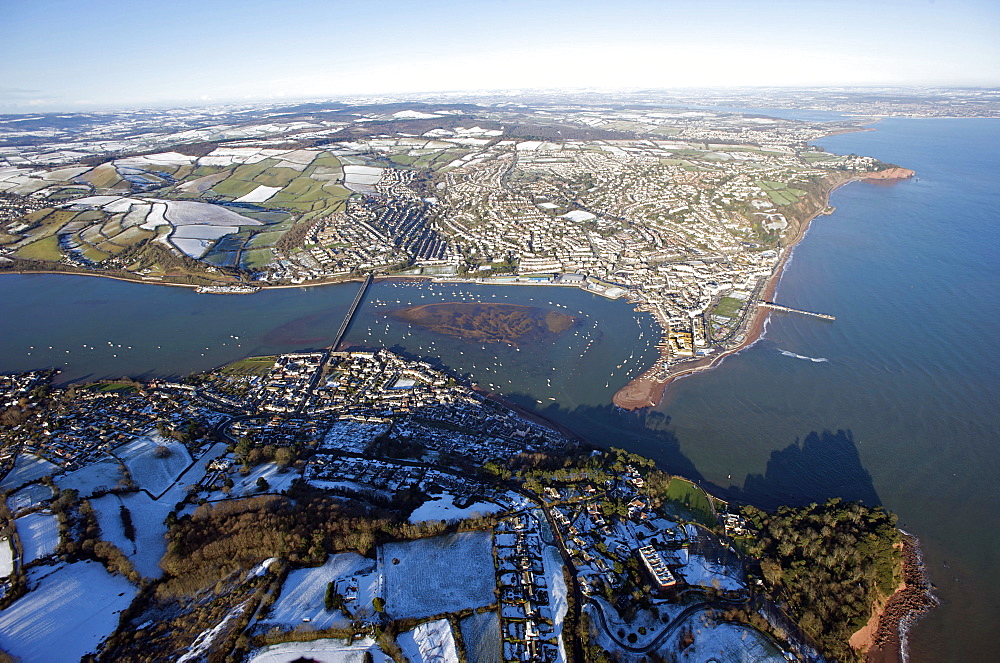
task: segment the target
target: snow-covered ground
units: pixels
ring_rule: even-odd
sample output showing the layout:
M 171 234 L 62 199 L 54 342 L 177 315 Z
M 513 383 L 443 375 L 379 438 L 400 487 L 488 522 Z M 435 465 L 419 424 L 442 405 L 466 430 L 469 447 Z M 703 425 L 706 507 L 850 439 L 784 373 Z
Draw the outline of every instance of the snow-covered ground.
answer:
M 657 612 L 655 616 L 650 610 L 639 609 L 628 621 L 624 620 L 613 606 L 607 601 L 601 597 L 593 596 L 590 601 L 600 606 L 588 605 L 584 610 L 593 611 L 601 610 L 608 629 L 623 641 L 631 634 L 636 635 L 636 642 L 631 644 L 636 647 L 642 647 L 651 643 L 662 631 L 665 626 L 684 610 L 684 606 L 663 602 L 656 605 Z M 640 627 L 647 629 L 645 634 L 639 632 Z
M 59 541 L 58 524 L 56 516 L 49 514 L 33 513 L 15 519 L 18 536 L 23 550 L 23 563 L 27 564 L 54 553 Z
M 553 625 L 553 632 L 558 638 L 559 657 L 558 661 L 562 663 L 566 661 L 564 641 L 562 635 L 562 625 L 568 607 L 567 600 L 567 589 L 563 572 L 563 564 L 556 548 L 547 544 L 544 548 L 544 566 L 547 585 L 549 589 L 549 605 L 552 612 Z
M 338 639 L 320 639 L 304 642 L 290 642 L 269 646 L 252 653 L 247 663 L 288 663 L 301 660 L 310 660 L 322 663 L 364 663 L 366 652 L 371 654 L 373 663 L 390 663 L 392 659 L 386 656 L 372 639 L 366 638 L 351 643 Z
M 0 578 L 6 578 L 10 576 L 14 569 L 14 554 L 10 539 L 7 535 L 0 538 Z
M 494 601 L 494 568 L 492 554 L 492 534 L 487 532 L 466 532 L 457 534 L 383 545 L 379 551 L 379 559 L 385 582 L 386 611 L 393 617 L 423 617 L 470 608 L 486 606 Z
M 137 438 L 131 442 L 116 449 L 115 454 L 122 459 L 137 484 L 154 495 L 159 495 L 174 483 L 178 476 L 191 462 L 191 458 L 186 448 L 178 442 L 163 437 L 156 433 Z M 157 448 L 161 446 L 166 447 L 170 453 L 164 458 L 157 457 Z
M 345 617 L 340 610 L 326 611 L 325 606 L 325 597 L 328 584 L 333 581 L 338 592 L 347 599 L 346 606 L 352 615 L 359 617 L 370 616 L 373 611 L 371 606 L 379 585 L 375 561 L 354 553 L 344 553 L 330 556 L 324 565 L 314 568 L 297 569 L 289 573 L 282 587 L 280 596 L 260 623 L 294 627 L 301 626 L 306 618 L 310 629 L 324 629 L 336 626 L 348 626 L 351 620 Z
M 158 578 L 163 574 L 159 566 L 159 561 L 166 552 L 166 536 L 167 528 L 164 521 L 176 502 L 165 499 L 154 501 L 144 493 L 134 493 L 125 496 L 108 495 L 90 501 L 97 514 L 102 533 L 102 538 L 119 547 L 130 559 L 138 572 L 148 578 Z M 120 510 L 121 505 L 126 506 L 130 513 L 135 532 L 135 542 L 125 537 Z
M 228 495 L 219 490 L 209 494 L 208 499 L 212 501 L 258 494 L 262 492 L 257 488 L 257 479 L 264 478 L 269 487 L 263 492 L 270 493 L 277 493 L 288 488 L 294 480 L 302 476 L 301 472 L 289 467 L 285 472 L 273 461 L 256 466 L 245 478 L 237 474 L 231 476 L 234 484 Z
M 16 492 L 7 499 L 7 505 L 9 510 L 15 514 L 19 511 L 34 507 L 52 498 L 53 494 L 51 488 L 43 484 L 30 484 Z
M 327 433 L 321 446 L 323 448 L 330 448 L 361 453 L 371 441 L 389 429 L 387 424 L 369 424 L 351 421 L 338 421 L 331 426 Z
M 255 203 L 264 202 L 281 190 L 281 187 L 274 187 L 262 185 L 259 185 L 252 191 L 236 199 L 234 202 L 244 202 Z
M 696 663 L 708 663 L 721 661 L 737 663 L 776 663 L 786 660 L 776 646 L 764 636 L 754 629 L 742 625 L 727 623 L 713 624 L 700 616 L 694 619 L 691 631 L 695 641 L 681 652 L 678 660 Z
M 499 617 L 495 611 L 470 615 L 460 622 L 461 633 L 466 651 L 466 657 L 470 663 L 502 663 L 502 648 Z
M 109 459 L 88 465 L 75 471 L 55 477 L 55 482 L 60 490 L 70 488 L 78 490 L 81 498 L 87 498 L 99 489 L 113 489 L 123 477 L 118 462 L 113 459 Z
M 480 502 L 474 503 L 465 508 L 460 508 L 454 505 L 454 496 L 448 493 L 444 493 L 436 498 L 426 502 L 412 512 L 409 518 L 409 523 L 418 523 L 430 520 L 441 520 L 454 521 L 468 518 L 475 514 L 482 515 L 502 511 L 504 508 L 490 502 Z
M 680 574 L 688 584 L 707 588 L 714 587 L 721 590 L 741 590 L 744 586 L 738 576 L 739 570 L 726 567 L 708 560 L 700 555 L 688 553 L 687 549 L 680 549 L 677 556 L 684 565 L 680 570 Z
M 200 633 L 193 642 L 185 653 L 177 659 L 177 663 L 185 663 L 202 660 L 204 656 L 210 652 L 217 638 L 225 632 L 232 622 L 238 619 L 245 612 L 248 599 L 230 610 L 217 625 Z
M 100 642 L 118 627 L 118 614 L 130 604 L 137 591 L 125 578 L 110 575 L 98 562 L 86 561 L 55 567 L 41 567 L 30 570 L 28 580 L 31 591 L 0 613 L 0 648 L 24 661 L 76 661 L 89 652 L 95 651 Z
M 56 473 L 59 468 L 52 463 L 42 458 L 29 454 L 21 454 L 17 458 L 12 469 L 0 482 L 0 491 L 6 491 L 36 480 L 42 477 Z
M 415 629 L 402 633 L 397 637 L 397 641 L 404 654 L 411 663 L 458 663 L 458 658 L 456 644 L 449 623 L 445 618 L 418 625 Z

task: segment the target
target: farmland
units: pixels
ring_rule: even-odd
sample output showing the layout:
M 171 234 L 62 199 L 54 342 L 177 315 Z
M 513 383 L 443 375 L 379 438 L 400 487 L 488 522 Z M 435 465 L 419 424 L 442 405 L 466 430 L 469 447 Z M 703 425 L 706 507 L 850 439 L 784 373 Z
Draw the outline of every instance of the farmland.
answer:
M 120 496 L 116 495 L 108 495 L 90 501 L 96 512 L 103 539 L 113 544 L 125 553 L 139 573 L 148 578 L 158 578 L 163 574 L 159 566 L 159 561 L 166 551 L 166 539 L 167 527 L 164 522 L 174 505 L 168 502 L 152 500 L 147 494 L 139 492 Z M 125 533 L 122 506 L 127 510 L 127 516 L 133 527 L 133 538 L 129 538 Z
M 289 628 L 304 627 L 313 630 L 348 626 L 351 620 L 338 609 L 327 610 L 325 606 L 325 597 L 329 586 L 332 582 L 336 592 L 345 599 L 345 606 L 349 614 L 357 618 L 369 616 L 373 613 L 371 606 L 378 584 L 375 561 L 353 553 L 332 554 L 321 567 L 300 569 L 290 572 L 281 589 L 281 595 L 261 622 Z
M 444 619 L 422 623 L 412 630 L 401 634 L 396 638 L 407 659 L 413 663 L 458 663 L 459 660 L 453 634 L 449 622 Z
M 367 638 L 351 642 L 327 638 L 303 642 L 290 642 L 269 646 L 252 653 L 247 663 L 284 663 L 297 660 L 314 660 L 332 663 L 388 663 L 393 660 L 384 654 L 372 640 Z
M 96 562 L 80 562 L 74 564 L 35 568 L 29 572 L 29 584 L 34 587 L 33 591 L 0 613 L 0 648 L 25 661 L 59 661 L 78 660 L 89 652 L 95 652 L 100 642 L 118 626 L 118 613 L 129 605 L 137 590 L 124 578 L 110 575 Z
M 59 542 L 58 524 L 55 516 L 41 513 L 32 513 L 15 519 L 18 536 L 23 549 L 23 563 L 27 564 L 54 553 Z
M 179 475 L 191 462 L 191 458 L 186 448 L 179 443 L 155 435 L 141 437 L 115 450 L 116 455 L 124 462 L 135 481 L 151 493 L 157 495 L 163 492 L 172 485 Z
M 397 617 L 424 617 L 488 605 L 494 601 L 493 566 L 490 535 L 481 531 L 383 545 L 379 552 L 381 570 L 385 578 L 386 611 Z

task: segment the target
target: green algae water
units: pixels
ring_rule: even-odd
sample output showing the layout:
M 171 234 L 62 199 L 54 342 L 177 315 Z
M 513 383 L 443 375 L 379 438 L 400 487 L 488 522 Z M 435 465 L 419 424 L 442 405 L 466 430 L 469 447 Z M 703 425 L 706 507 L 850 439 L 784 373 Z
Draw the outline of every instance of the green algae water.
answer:
M 438 364 L 566 425 L 595 443 L 638 451 L 724 495 L 766 506 L 809 503 L 837 496 L 885 506 L 899 514 L 901 526 L 920 538 L 941 606 L 918 622 L 910 634 L 911 661 L 988 660 L 1000 649 L 1000 577 L 994 563 L 1000 544 L 1000 522 L 995 513 L 1000 455 L 996 394 L 1000 383 L 1000 292 L 1000 189 L 1000 120 L 885 120 L 874 131 L 831 137 L 818 142 L 832 152 L 866 154 L 916 170 L 918 179 L 893 183 L 851 183 L 833 194 L 834 215 L 817 218 L 786 267 L 775 298 L 781 304 L 837 315 L 836 323 L 774 312 L 760 341 L 712 370 L 672 383 L 659 407 L 629 414 L 611 406 L 612 394 L 656 358 L 657 330 L 648 315 L 635 313 L 625 301 L 610 301 L 573 288 L 386 281 L 373 284 L 344 341 L 355 347 L 385 346 Z M 252 355 L 320 348 L 331 343 L 356 292 L 358 284 L 266 291 L 250 296 L 199 295 L 189 290 L 76 276 L 10 275 L 0 277 L 0 372 L 59 367 L 61 381 L 130 376 L 184 375 Z M 572 328 L 524 347 L 462 339 L 407 324 L 392 314 L 407 307 L 441 302 L 502 303 L 549 309 L 575 318 Z

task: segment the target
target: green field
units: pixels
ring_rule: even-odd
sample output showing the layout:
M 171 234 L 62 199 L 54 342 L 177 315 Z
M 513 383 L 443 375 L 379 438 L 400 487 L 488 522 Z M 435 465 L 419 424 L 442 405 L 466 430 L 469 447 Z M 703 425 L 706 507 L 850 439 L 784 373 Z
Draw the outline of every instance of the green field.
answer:
M 134 392 L 138 390 L 135 385 L 131 383 L 117 382 L 98 382 L 89 387 L 91 390 L 101 392 Z
M 705 491 L 688 480 L 677 477 L 672 477 L 667 490 L 667 499 L 681 505 L 700 522 L 708 526 L 715 526 L 712 508 Z
M 731 318 L 735 318 L 743 304 L 743 301 L 735 298 L 727 297 L 722 297 L 713 314 Z
M 250 249 L 255 249 L 273 246 L 284 233 L 284 231 L 277 231 L 273 232 L 263 232 L 255 234 L 249 241 L 246 246 Z
M 109 254 L 98 249 L 96 246 L 86 245 L 79 248 L 86 259 L 92 262 L 97 263 L 102 261 L 109 257 Z
M 408 166 L 413 165 L 415 161 L 419 158 L 414 156 L 403 154 L 398 154 L 390 157 L 391 161 L 397 164 L 404 166 Z
M 57 261 L 61 259 L 63 255 L 58 246 L 58 238 L 53 234 L 31 243 L 21 248 L 16 252 L 18 256 L 30 259 Z
M 262 376 L 267 374 L 274 365 L 275 356 L 263 356 L 243 359 L 223 367 L 219 370 L 225 375 L 234 377 L 251 376 Z
M 248 269 L 259 269 L 274 260 L 274 255 L 270 248 L 260 248 L 256 249 L 247 250 L 242 253 L 241 266 Z
M 258 185 L 257 183 L 242 180 L 232 176 L 219 183 L 214 185 L 211 189 L 214 193 L 224 196 L 230 196 L 234 198 L 238 198 L 247 194 L 256 189 Z
M 291 168 L 283 167 L 272 167 L 265 170 L 253 180 L 258 184 L 269 186 L 285 187 L 292 181 L 301 175 L 300 171 Z

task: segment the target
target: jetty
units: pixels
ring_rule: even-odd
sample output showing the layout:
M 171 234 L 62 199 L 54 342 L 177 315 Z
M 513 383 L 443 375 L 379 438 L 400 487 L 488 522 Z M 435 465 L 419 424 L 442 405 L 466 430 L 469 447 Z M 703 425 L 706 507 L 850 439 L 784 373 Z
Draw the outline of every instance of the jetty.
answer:
M 368 288 L 372 282 L 374 277 L 373 273 L 369 272 L 362 284 L 347 313 L 330 348 L 331 350 L 336 351 L 346 332 Z
M 767 301 L 759 301 L 758 306 L 784 312 L 796 313 L 803 315 L 815 317 L 826 320 L 832 321 L 836 320 L 835 316 L 827 314 L 809 311 L 793 308 Z

